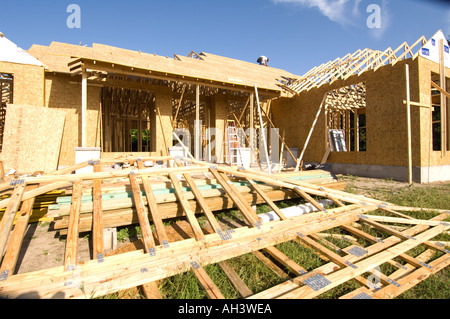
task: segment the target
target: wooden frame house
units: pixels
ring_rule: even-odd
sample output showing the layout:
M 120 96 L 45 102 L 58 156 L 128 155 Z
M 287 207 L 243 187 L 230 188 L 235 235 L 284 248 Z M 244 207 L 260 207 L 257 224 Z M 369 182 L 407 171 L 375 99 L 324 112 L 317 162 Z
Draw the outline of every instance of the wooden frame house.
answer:
M 389 48 L 383 52 L 369 49 L 360 50 L 314 68 L 295 82 L 285 86 L 295 97 L 289 98 L 279 98 L 272 102 L 273 121 L 277 127 L 283 128 L 286 132 L 286 144 L 301 149 L 300 161 L 317 163 L 326 161 L 331 165 L 333 172 L 362 176 L 384 178 L 392 178 L 396 180 L 423 183 L 450 180 L 449 126 L 448 109 L 450 65 L 449 46 L 441 30 L 428 41 L 424 36 L 410 46 L 406 42 L 394 50 Z M 332 132 L 342 132 L 337 142 L 333 137 Z

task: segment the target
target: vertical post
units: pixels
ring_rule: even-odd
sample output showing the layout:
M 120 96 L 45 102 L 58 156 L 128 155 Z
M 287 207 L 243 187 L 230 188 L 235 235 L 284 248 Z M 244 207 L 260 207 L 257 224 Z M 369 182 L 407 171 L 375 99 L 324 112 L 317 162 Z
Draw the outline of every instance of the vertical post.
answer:
M 87 117 L 87 74 L 84 70 L 82 73 L 82 95 L 81 116 L 81 147 L 87 147 L 87 137 L 86 133 Z
M 265 133 L 263 125 L 261 107 L 259 99 L 258 89 L 256 83 L 255 86 L 255 92 L 257 101 L 258 111 L 260 123 L 260 131 L 262 135 L 263 139 L 265 153 L 268 167 L 268 171 L 270 175 L 272 172 L 271 165 L 271 161 L 269 157 L 268 151 L 268 147 Z
M 141 152 L 142 152 L 143 145 L 142 144 L 142 129 L 143 131 L 142 124 L 142 105 L 139 101 L 138 108 L 138 150 L 136 151 Z
M 250 143 L 249 147 L 252 149 L 254 149 L 255 145 L 254 140 L 255 142 L 254 129 L 254 95 L 252 92 L 250 95 L 250 115 L 249 113 L 250 120 L 249 118 L 250 126 L 249 124 L 250 130 L 249 134 L 250 136 Z M 256 160 L 257 160 L 254 156 L 253 151 L 251 154 L 251 163 L 252 163 Z
M 440 94 L 441 98 L 440 100 L 441 108 L 441 143 L 442 157 L 446 156 L 447 146 L 447 103 L 446 96 L 442 93 Z M 446 84 L 444 54 L 444 42 L 442 38 L 439 42 L 440 42 L 439 51 L 440 73 L 440 85 L 443 90 L 446 91 Z
M 194 143 L 195 147 L 194 151 L 196 160 L 201 160 L 200 157 L 201 138 L 200 131 L 201 127 L 200 126 L 200 88 L 198 84 L 196 87 L 196 117 L 194 127 Z
M 412 137 L 411 130 L 411 114 L 410 93 L 410 86 L 409 65 L 407 64 L 405 65 L 406 71 L 406 89 L 407 121 L 407 132 L 408 140 L 407 144 L 408 150 L 408 183 L 411 184 L 413 183 L 412 172 L 412 140 L 411 135 Z

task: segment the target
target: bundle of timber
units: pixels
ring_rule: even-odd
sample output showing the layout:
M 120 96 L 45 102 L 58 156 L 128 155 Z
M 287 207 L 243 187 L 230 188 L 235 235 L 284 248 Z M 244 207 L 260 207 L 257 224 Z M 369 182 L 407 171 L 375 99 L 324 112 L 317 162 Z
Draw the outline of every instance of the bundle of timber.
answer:
M 243 298 L 314 298 L 348 281 L 354 281 L 359 287 L 342 298 L 392 298 L 434 273 L 444 268 L 450 263 L 449 252 L 437 236 L 448 231 L 450 224 L 445 221 L 450 211 L 432 210 L 440 215 L 428 220 L 421 220 L 412 217 L 407 213 L 421 208 L 403 207 L 342 191 L 343 185 L 326 172 L 314 171 L 285 174 L 269 174 L 235 167 L 217 166 L 184 158 L 163 157 L 144 160 L 156 162 L 166 161 L 166 167 L 146 167 L 143 159 L 128 159 L 129 168 L 105 171 L 110 161 L 92 161 L 49 174 L 16 180 L 0 185 L 0 189 L 6 196 L 0 203 L 0 208 L 6 208 L 0 223 L 0 298 L 94 298 L 136 287 L 157 287 L 157 282 L 188 271 L 192 271 L 209 298 L 225 298 L 217 285 L 212 281 L 204 267 L 218 263 Z M 55 204 L 48 207 L 48 216 L 55 219 L 55 228 L 66 237 L 64 259 L 59 267 L 44 269 L 22 274 L 15 273 L 15 268 L 36 198 L 55 191 L 60 192 Z M 259 291 L 252 291 L 227 260 L 251 254 L 282 278 L 282 283 Z M 113 253 L 105 251 L 103 228 L 132 225 L 140 225 L 142 237 L 133 249 L 123 249 Z M 320 267 L 312 269 L 297 263 L 274 246 L 286 242 L 293 242 L 311 248 L 324 262 Z M 315 212 L 298 216 L 286 214 L 275 202 L 296 198 L 311 206 Z M 242 215 L 246 226 L 224 223 L 216 219 L 215 212 L 235 207 Z M 91 260 L 81 262 L 78 257 L 78 239 L 82 232 L 92 232 Z M 388 275 L 378 272 L 379 283 L 375 285 L 366 277 L 375 268 L 386 263 L 396 265 L 397 271 Z M 279 218 L 265 222 L 257 215 L 254 204 L 267 204 Z M 70 174 L 88 164 L 93 166 L 94 173 Z M 424 247 L 426 252 L 414 257 L 407 252 L 419 246 Z M 173 236 L 171 232 L 181 224 L 186 228 L 182 232 L 188 236 Z M 164 222 L 175 217 L 182 222 L 169 226 Z M 202 227 L 197 219 L 206 216 L 207 224 Z M 332 242 L 335 237 L 344 238 L 348 241 Z M 320 203 L 324 200 L 333 204 L 327 207 Z M 377 238 L 367 228 L 377 230 Z M 160 296 L 150 292 L 148 296 Z

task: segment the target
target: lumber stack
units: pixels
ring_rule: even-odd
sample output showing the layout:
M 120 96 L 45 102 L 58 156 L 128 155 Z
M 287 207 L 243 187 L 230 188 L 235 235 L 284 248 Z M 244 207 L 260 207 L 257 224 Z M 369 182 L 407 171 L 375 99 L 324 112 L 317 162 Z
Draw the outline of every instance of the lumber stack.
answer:
M 148 296 L 160 297 L 157 292 L 157 281 L 189 271 L 193 273 L 210 299 L 225 298 L 204 267 L 213 264 L 219 265 L 243 298 L 314 298 L 348 281 L 356 282 L 359 287 L 342 298 L 393 298 L 427 277 L 448 266 L 450 252 L 437 236 L 450 230 L 449 211 L 435 210 L 440 215 L 428 220 L 418 220 L 407 213 L 418 208 L 402 207 L 329 187 L 327 183 L 313 183 L 281 174 L 269 175 L 261 172 L 192 161 L 190 166 L 174 157 L 174 167 L 148 169 L 137 161 L 137 168 L 106 172 L 100 161 L 87 163 L 94 166 L 94 174 L 57 174 L 26 178 L 0 187 L 4 191 L 12 190 L 11 197 L 1 202 L 6 208 L 0 226 L 0 249 L 2 260 L 0 267 L 0 298 L 92 298 L 136 287 L 150 288 Z M 60 229 L 67 229 L 65 256 L 59 267 L 15 275 L 14 270 L 23 237 L 36 196 L 67 187 L 68 183 L 72 185 L 67 193 L 58 200 L 57 214 Z M 252 253 L 263 263 L 283 279 L 282 283 L 257 293 L 252 292 L 227 260 Z M 142 232 L 141 244 L 134 249 L 125 249 L 115 254 L 105 254 L 102 229 L 121 220 L 121 224 L 138 223 Z M 275 245 L 293 241 L 314 251 L 325 263 L 317 269 L 307 269 L 284 254 Z M 276 204 L 278 192 L 285 192 L 284 198 L 299 197 L 317 209 L 314 213 L 287 218 Z M 225 202 L 242 214 L 246 226 L 232 226 L 219 222 L 214 214 Z M 92 231 L 92 260 L 83 262 L 78 261 L 78 238 L 83 231 Z M 171 236 L 169 227 L 163 221 L 176 216 L 183 219 L 189 230 L 189 238 Z M 280 220 L 263 223 L 252 205 L 263 201 L 279 216 Z M 372 285 L 366 276 L 385 262 L 396 266 L 399 270 L 391 274 L 376 273 L 377 285 Z M 342 238 L 351 238 L 352 244 L 343 247 L 331 241 L 334 230 L 343 230 L 348 233 Z M 125 199 L 133 204 L 118 207 L 110 204 L 118 194 L 123 194 Z M 422 254 L 415 256 L 407 253 L 418 246 L 426 248 Z M 201 226 L 197 218 L 204 214 L 209 224 L 208 230 Z M 325 208 L 318 203 L 322 198 L 334 202 L 333 207 Z M 367 232 L 367 226 L 381 234 L 378 238 Z M 15 217 L 17 222 L 10 236 Z M 401 229 L 389 224 L 404 225 Z

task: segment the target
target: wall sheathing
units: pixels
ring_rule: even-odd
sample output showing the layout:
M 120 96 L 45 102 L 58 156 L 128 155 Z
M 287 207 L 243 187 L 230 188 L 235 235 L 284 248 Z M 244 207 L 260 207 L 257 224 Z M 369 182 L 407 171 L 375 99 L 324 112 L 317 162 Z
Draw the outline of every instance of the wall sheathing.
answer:
M 66 111 L 66 121 L 63 135 L 59 165 L 62 166 L 67 166 L 75 164 L 75 147 L 81 147 L 81 77 L 73 77 L 69 75 L 56 73 L 46 73 L 45 88 L 46 95 L 45 102 L 45 106 Z M 87 146 L 94 147 L 100 145 L 100 137 L 99 118 L 101 103 L 101 87 L 88 85 L 87 128 Z
M 13 74 L 14 78 L 14 96 L 13 94 L 14 103 L 19 105 L 44 106 L 44 69 L 42 66 L 38 66 L 4 62 L 0 62 L 0 73 L 6 73 Z

